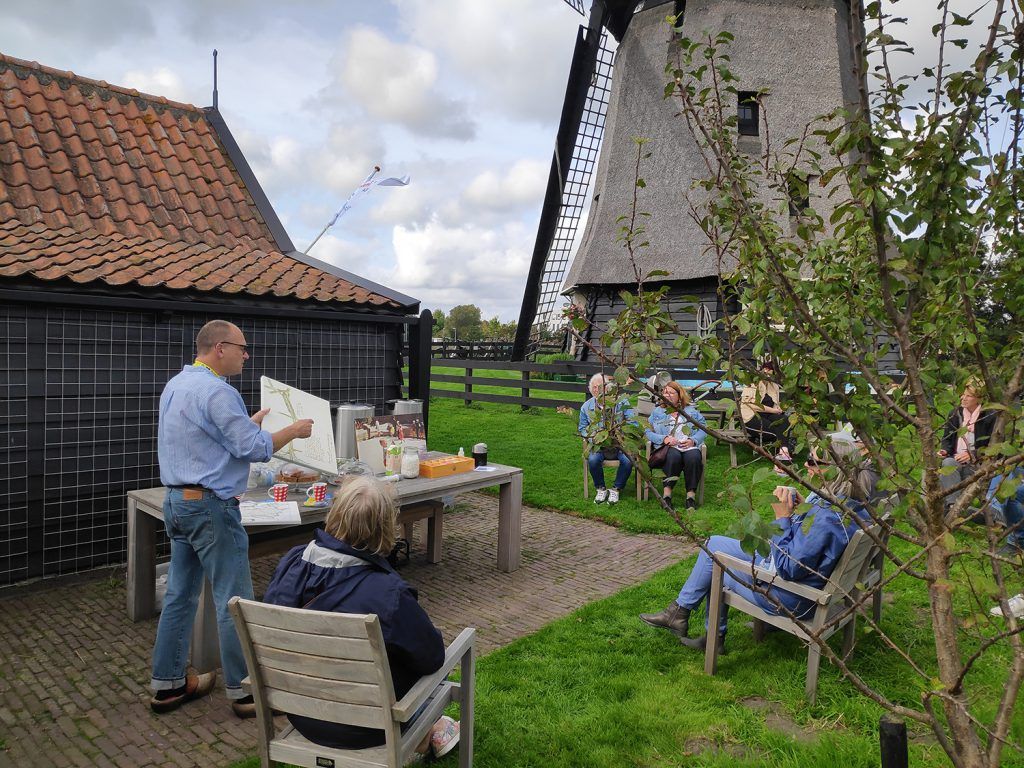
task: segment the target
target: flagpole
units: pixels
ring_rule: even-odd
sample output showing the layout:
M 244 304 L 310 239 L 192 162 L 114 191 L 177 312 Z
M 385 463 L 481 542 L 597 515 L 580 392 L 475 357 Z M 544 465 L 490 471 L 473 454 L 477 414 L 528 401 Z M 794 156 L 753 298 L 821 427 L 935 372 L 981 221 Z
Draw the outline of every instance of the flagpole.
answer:
M 324 227 L 302 254 L 307 255 L 310 249 L 317 243 L 330 227 L 334 225 L 345 208 L 344 205 Z M 360 189 L 364 188 L 381 170 L 380 166 L 374 166 L 373 170 L 364 181 L 354 190 L 346 201 L 346 205 L 353 199 Z

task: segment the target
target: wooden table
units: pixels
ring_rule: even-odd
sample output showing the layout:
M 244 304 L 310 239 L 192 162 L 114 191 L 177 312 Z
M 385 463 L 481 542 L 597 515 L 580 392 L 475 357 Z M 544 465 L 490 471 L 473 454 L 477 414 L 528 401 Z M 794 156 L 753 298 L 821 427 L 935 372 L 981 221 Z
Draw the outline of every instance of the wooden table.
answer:
M 426 502 L 438 501 L 442 498 L 497 485 L 499 489 L 498 518 L 497 566 L 504 573 L 517 570 L 521 563 L 521 521 L 522 469 L 490 463 L 491 471 L 473 471 L 436 479 L 419 478 L 399 481 L 394 486 L 397 502 L 402 509 Z M 138 622 L 156 616 L 156 533 L 163 525 L 163 504 L 167 489 L 157 487 L 129 492 L 127 496 L 128 559 L 127 580 L 127 613 L 130 620 Z M 219 657 L 216 614 L 209 586 L 205 581 L 193 630 L 192 665 L 202 672 L 219 667 Z M 440 515 L 430 518 L 428 549 L 432 563 L 440 559 Z M 326 509 L 303 508 L 300 503 L 302 525 L 322 522 L 326 515 Z M 289 530 L 296 526 L 261 526 L 246 526 L 247 533 Z M 257 499 L 267 498 L 265 488 L 242 497 Z M 290 498 L 299 501 L 306 497 L 297 495 Z

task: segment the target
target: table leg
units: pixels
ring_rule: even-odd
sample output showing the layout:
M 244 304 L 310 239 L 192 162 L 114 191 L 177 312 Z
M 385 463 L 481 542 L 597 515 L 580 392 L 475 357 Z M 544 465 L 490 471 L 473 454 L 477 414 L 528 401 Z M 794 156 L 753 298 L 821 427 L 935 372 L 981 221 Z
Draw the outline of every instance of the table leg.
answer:
M 427 560 L 431 563 L 441 563 L 442 555 L 443 523 L 443 504 L 439 502 L 431 502 L 434 506 L 431 516 L 427 519 Z
M 505 572 L 517 571 L 521 563 L 521 514 L 522 492 L 522 473 L 516 473 L 510 478 L 509 482 L 500 486 L 499 499 L 498 550 L 497 556 L 498 570 Z
M 157 520 L 139 509 L 136 501 L 129 497 L 127 505 L 127 614 L 130 621 L 137 622 L 157 616 L 155 596 L 155 573 Z
M 216 611 L 212 595 L 212 590 L 208 580 L 204 579 L 192 633 L 191 664 L 200 674 L 220 668 L 219 643 L 219 634 Z

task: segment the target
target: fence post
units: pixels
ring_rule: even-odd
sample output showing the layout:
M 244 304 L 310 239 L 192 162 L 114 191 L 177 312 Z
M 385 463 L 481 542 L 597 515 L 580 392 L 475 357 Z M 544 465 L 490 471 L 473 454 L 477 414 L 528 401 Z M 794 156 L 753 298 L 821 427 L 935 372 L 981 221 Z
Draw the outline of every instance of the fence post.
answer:
M 521 406 L 521 410 L 523 411 L 527 410 L 529 406 L 525 402 L 526 398 L 529 398 L 530 390 L 529 384 L 530 380 L 530 371 L 524 369 L 521 373 L 521 378 L 522 382 L 521 389 L 522 397 L 524 401 Z
M 887 714 L 881 717 L 879 725 L 881 760 L 881 768 L 908 768 L 909 763 L 906 725 L 904 721 Z
M 472 386 L 471 379 L 473 372 L 473 368 L 465 367 L 464 382 L 464 404 L 469 405 L 472 401 L 471 395 L 472 393 Z
M 410 326 L 409 333 L 409 399 L 419 398 L 423 401 L 422 415 L 425 432 L 428 428 L 433 319 L 431 311 L 427 309 L 421 312 L 418 322 Z

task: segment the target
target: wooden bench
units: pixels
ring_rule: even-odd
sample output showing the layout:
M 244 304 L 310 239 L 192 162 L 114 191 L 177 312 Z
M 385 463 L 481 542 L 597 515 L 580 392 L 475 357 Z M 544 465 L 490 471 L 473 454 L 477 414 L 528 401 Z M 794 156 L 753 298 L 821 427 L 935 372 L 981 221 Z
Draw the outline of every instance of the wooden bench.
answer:
M 443 521 L 443 503 L 437 499 L 421 502 L 402 506 L 399 511 L 398 524 L 402 526 L 404 537 L 411 545 L 414 533 L 415 523 L 423 519 L 427 519 L 427 533 L 426 542 L 427 560 L 431 563 L 441 563 L 442 555 Z

